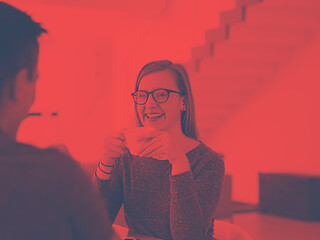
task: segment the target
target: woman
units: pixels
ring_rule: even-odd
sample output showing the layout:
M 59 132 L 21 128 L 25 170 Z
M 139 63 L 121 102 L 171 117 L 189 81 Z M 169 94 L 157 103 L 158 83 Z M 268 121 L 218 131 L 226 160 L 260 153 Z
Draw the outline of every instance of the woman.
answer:
M 99 189 L 106 200 L 112 223 L 124 202 L 124 209 L 130 235 L 148 235 L 163 239 L 188 239 L 192 240 L 201 239 L 213 239 L 213 215 L 221 191 L 224 173 L 224 164 L 221 156 L 199 141 L 195 120 L 194 106 L 192 94 L 188 76 L 183 66 L 164 60 L 152 62 L 144 66 L 138 76 L 135 87 L 135 91 L 132 95 L 135 102 L 135 107 L 138 126 L 143 127 L 152 127 L 156 130 L 149 135 L 150 139 L 145 145 L 139 156 L 132 156 L 126 147 L 124 134 L 120 132 L 108 138 L 103 159 L 99 163 L 96 172 L 96 182 Z

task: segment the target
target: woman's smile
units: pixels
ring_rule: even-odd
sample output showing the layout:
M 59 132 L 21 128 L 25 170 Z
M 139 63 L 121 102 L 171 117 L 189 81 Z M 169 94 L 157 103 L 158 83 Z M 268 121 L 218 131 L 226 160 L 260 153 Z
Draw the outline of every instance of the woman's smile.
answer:
M 145 113 L 144 116 L 146 118 L 143 118 L 147 121 L 153 121 L 151 122 L 157 121 L 161 119 L 166 115 L 162 113 Z

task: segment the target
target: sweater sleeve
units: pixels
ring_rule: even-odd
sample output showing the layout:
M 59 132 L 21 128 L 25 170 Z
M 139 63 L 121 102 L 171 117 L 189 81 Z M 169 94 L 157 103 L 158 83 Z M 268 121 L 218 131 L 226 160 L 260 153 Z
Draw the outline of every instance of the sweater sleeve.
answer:
M 109 214 L 110 221 L 113 225 L 113 223 L 123 203 L 123 184 L 120 176 L 120 172 L 119 161 L 116 161 L 114 168 L 114 170 L 109 180 L 101 180 L 94 176 L 94 182 L 102 196 L 105 201 L 105 205 L 107 209 Z
M 97 190 L 94 187 L 87 175 L 82 170 L 80 166 L 77 162 L 70 158 L 57 153 L 53 155 L 56 164 L 52 164 L 50 172 L 57 168 L 55 178 L 57 179 L 59 188 L 55 188 L 57 192 L 54 195 L 53 201 L 60 205 L 63 206 L 64 213 L 68 218 L 72 228 L 73 237 L 80 240 L 91 239 L 110 239 L 115 236 L 110 224 L 106 210 L 104 208 L 103 201 Z
M 218 154 L 214 156 L 210 154 L 210 156 L 203 156 L 209 158 L 206 164 L 202 168 L 200 172 L 195 177 L 190 171 L 177 175 L 170 176 L 171 188 L 170 217 L 170 223 L 171 233 L 174 240 L 185 239 L 183 240 L 192 239 L 205 239 L 213 220 L 213 215 L 217 205 L 222 187 L 225 169 L 224 168 L 224 163 L 222 159 Z

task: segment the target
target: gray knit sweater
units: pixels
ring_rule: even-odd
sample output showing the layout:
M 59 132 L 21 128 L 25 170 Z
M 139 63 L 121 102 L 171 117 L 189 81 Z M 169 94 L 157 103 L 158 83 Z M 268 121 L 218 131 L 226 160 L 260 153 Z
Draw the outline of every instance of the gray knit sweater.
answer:
M 176 175 L 171 175 L 171 164 L 167 161 L 161 161 L 151 158 L 142 158 L 137 156 L 133 156 L 128 153 L 122 158 L 115 162 L 114 172 L 109 180 L 102 180 L 96 179 L 97 186 L 105 199 L 112 223 L 114 221 L 122 204 L 124 204 L 124 208 L 126 221 L 129 228 L 129 235 L 143 235 L 152 236 L 163 239 L 204 240 L 213 240 L 213 215 L 217 205 L 222 186 L 224 174 L 224 163 L 222 157 L 202 143 L 186 154 L 191 166 L 191 171 Z

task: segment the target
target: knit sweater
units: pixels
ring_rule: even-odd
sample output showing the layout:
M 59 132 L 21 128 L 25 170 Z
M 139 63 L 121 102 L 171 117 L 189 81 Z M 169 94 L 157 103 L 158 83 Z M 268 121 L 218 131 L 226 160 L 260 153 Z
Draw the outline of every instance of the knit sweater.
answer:
M 143 158 L 131 155 L 127 150 L 126 155 L 115 162 L 114 171 L 109 180 L 100 180 L 96 177 L 96 183 L 105 200 L 110 216 L 111 223 L 114 221 L 121 206 L 124 204 L 124 209 L 126 221 L 129 228 L 129 235 L 141 235 L 152 236 L 163 239 L 184 240 L 213 240 L 213 215 L 217 205 L 222 186 L 224 174 L 224 163 L 222 157 L 202 143 L 186 154 L 192 170 L 178 175 L 171 175 L 171 164 L 167 161 L 162 161 L 151 158 Z
M 100 195 L 93 185 L 89 178 L 84 174 L 77 162 L 70 158 L 53 149 L 39 149 L 29 145 L 18 143 L 8 137 L 0 131 L 0 239 L 13 240 L 19 239 L 48 240 L 56 240 L 60 239 L 67 240 L 89 240 L 108 240 L 114 235 Z

